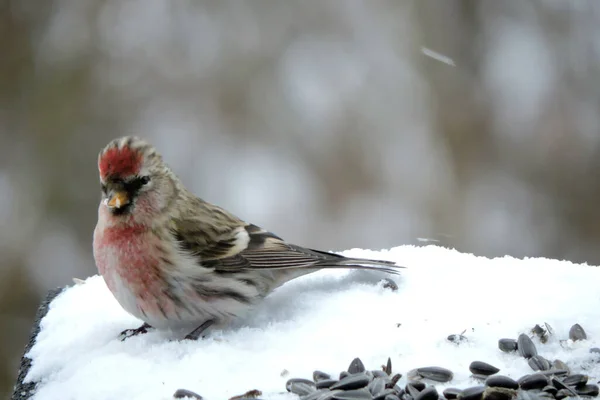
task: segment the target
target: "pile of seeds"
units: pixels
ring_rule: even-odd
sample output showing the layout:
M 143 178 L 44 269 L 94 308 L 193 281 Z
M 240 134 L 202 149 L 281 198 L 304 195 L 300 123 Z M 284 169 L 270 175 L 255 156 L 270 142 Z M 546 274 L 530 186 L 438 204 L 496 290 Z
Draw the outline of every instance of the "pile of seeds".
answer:
M 481 384 L 464 389 L 446 388 L 440 395 L 434 383 L 447 383 L 453 380 L 454 373 L 448 369 L 434 366 L 414 369 L 407 373 L 407 383 L 402 388 L 398 383 L 403 374 L 392 374 L 391 358 L 380 370 L 367 370 L 359 358 L 354 359 L 346 370 L 341 372 L 337 378 L 321 371 L 314 371 L 312 379 L 293 378 L 288 380 L 286 384 L 287 391 L 296 394 L 303 400 L 437 400 L 441 398 L 465 400 L 500 400 L 521 399 L 526 400 L 549 399 L 563 399 L 571 397 L 587 398 L 598 397 L 600 390 L 597 384 L 588 382 L 589 377 L 581 373 L 572 374 L 570 368 L 561 360 L 549 360 L 538 354 L 535 344 L 527 334 L 522 334 L 516 339 L 500 339 L 497 345 L 502 352 L 517 354 L 524 358 L 533 372 L 516 379 L 499 374 L 500 369 L 482 361 L 473 361 L 469 367 L 471 378 Z M 537 324 L 530 332 L 545 344 L 553 333 L 551 326 L 546 324 L 546 330 Z M 584 330 L 578 323 L 569 330 L 569 339 L 573 341 L 585 340 L 587 336 Z M 459 344 L 468 340 L 463 334 L 449 336 L 447 340 Z M 589 353 L 600 353 L 600 348 L 592 348 Z

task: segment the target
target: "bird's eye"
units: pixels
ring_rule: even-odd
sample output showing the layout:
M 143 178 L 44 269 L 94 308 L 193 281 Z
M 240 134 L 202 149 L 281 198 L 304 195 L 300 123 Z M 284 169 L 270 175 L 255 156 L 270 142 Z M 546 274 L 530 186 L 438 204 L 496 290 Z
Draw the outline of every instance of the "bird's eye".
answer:
M 104 194 L 108 193 L 107 192 L 107 188 L 106 184 L 102 183 L 101 184 L 101 189 Z
M 141 178 L 140 176 L 140 181 L 142 185 L 147 185 L 145 184 L 149 183 L 150 179 L 148 176 L 142 176 Z

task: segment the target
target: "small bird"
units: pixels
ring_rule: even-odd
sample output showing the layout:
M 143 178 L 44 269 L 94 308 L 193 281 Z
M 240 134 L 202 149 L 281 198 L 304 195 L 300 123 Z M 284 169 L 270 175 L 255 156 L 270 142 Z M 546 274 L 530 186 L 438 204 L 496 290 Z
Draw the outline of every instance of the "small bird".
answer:
M 93 240 L 93 252 L 96 265 L 112 294 L 126 311 L 144 322 L 141 327 L 120 332 L 122 339 L 146 332 L 150 328 L 182 332 L 187 339 L 196 340 L 212 325 L 225 325 L 233 319 L 243 315 L 275 289 L 290 280 L 324 268 L 356 268 L 398 273 L 401 267 L 390 261 L 350 258 L 328 252 L 310 249 L 285 242 L 282 238 L 253 224 L 245 222 L 222 208 L 200 199 L 186 189 L 179 179 L 163 161 L 162 156 L 147 142 L 137 137 L 128 136 L 112 140 L 99 154 L 98 164 L 102 194 Z

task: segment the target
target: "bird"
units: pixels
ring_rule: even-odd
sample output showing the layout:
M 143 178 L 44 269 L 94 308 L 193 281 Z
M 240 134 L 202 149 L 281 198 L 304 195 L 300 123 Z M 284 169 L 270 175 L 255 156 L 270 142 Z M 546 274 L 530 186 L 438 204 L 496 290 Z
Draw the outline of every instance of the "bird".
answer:
M 198 340 L 210 326 L 226 326 L 234 319 L 246 315 L 267 296 L 286 282 L 315 271 L 334 268 L 374 270 L 397 275 L 402 267 L 391 261 L 344 257 L 335 253 L 303 247 L 286 241 L 277 235 L 254 224 L 246 222 L 224 209 L 200 198 L 188 190 L 151 144 L 138 136 L 123 136 L 110 141 L 98 154 L 98 167 L 101 192 L 97 223 L 93 235 L 93 256 L 98 270 L 111 293 L 123 309 L 144 323 L 138 328 L 127 329 L 120 333 L 121 340 L 156 329 L 182 333 L 185 339 Z

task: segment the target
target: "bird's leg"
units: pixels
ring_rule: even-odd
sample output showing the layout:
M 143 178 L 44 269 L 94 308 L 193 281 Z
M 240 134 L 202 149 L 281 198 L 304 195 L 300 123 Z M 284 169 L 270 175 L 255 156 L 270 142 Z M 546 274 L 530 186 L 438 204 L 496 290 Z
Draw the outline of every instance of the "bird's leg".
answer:
M 135 329 L 127 329 L 121 332 L 119 336 L 121 338 L 121 342 L 129 338 L 140 334 L 144 334 L 147 333 L 148 328 L 152 328 L 149 324 L 145 323 L 143 325 Z
M 217 321 L 213 319 L 209 319 L 203 323 L 187 335 L 186 335 L 185 339 L 192 340 L 198 340 L 204 331 L 214 324 Z

